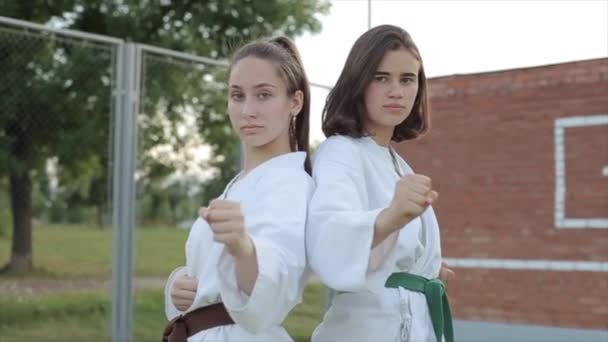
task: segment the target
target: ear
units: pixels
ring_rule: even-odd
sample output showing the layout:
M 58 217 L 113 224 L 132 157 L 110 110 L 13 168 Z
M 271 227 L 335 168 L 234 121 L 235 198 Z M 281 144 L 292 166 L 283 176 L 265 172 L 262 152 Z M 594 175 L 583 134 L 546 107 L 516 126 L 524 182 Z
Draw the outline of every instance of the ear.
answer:
M 291 104 L 290 111 L 293 115 L 297 115 L 302 109 L 303 106 L 304 96 L 303 92 L 301 90 L 297 90 L 292 96 L 291 99 Z

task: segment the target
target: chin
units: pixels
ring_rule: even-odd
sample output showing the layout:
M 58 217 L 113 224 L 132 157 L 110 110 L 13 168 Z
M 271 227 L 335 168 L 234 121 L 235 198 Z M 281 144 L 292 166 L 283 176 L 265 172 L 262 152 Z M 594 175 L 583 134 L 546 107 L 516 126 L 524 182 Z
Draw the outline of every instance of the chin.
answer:
M 408 117 L 405 117 L 401 118 L 396 118 L 388 120 L 384 120 L 382 123 L 383 126 L 388 127 L 395 127 L 402 123 Z
M 401 114 L 393 113 L 383 113 L 383 115 L 379 116 L 376 117 L 376 123 L 386 127 L 393 126 L 393 127 L 398 125 L 405 121 L 409 115 L 406 113 Z
M 393 126 L 396 126 L 402 123 L 407 119 L 409 115 L 408 114 L 404 114 L 394 118 L 394 120 L 391 120 Z
M 248 136 L 244 137 L 241 137 L 241 139 L 242 143 L 250 147 L 258 148 L 268 144 L 268 140 L 263 137 L 255 136 Z

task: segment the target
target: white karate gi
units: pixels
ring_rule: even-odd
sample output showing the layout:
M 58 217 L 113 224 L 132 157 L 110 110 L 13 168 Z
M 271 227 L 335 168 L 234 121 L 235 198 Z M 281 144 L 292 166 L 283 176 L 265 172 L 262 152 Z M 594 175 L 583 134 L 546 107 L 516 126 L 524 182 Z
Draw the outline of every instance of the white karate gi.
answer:
M 240 202 L 246 228 L 255 244 L 259 273 L 250 297 L 237 286 L 234 258 L 224 251 L 224 245 L 214 241 L 212 232 L 207 222 L 200 218 L 194 223 L 186 244 L 186 267 L 177 268 L 170 276 L 165 289 L 165 303 L 167 319 L 172 319 L 182 313 L 171 303 L 170 290 L 175 277 L 187 274 L 198 279 L 197 293 L 193 304 L 186 312 L 220 302 L 224 303 L 229 314 L 236 324 L 212 328 L 202 331 L 188 339 L 189 342 L 212 341 L 293 341 L 281 325 L 291 309 L 300 302 L 305 282 L 305 226 L 308 204 L 314 188 L 312 179 L 304 169 L 305 152 L 294 152 L 275 157 L 259 165 L 225 190 L 227 200 Z
M 396 171 L 388 148 L 377 144 L 369 137 L 355 139 L 343 136 L 333 136 L 323 142 L 314 156 L 313 172 L 316 188 L 309 206 L 307 229 L 307 250 L 309 265 L 325 285 L 337 291 L 332 303 L 322 322 L 316 329 L 312 338 L 312 342 L 359 341 L 389 341 L 436 342 L 427 304 L 424 294 L 400 288 L 385 288 L 384 283 L 392 272 L 408 272 L 428 278 L 438 278 L 441 262 L 439 229 L 433 209 L 429 207 L 424 213 L 371 250 L 375 221 L 380 211 L 389 206 L 399 177 Z M 413 174 L 412 170 L 402 158 L 395 154 L 402 174 Z

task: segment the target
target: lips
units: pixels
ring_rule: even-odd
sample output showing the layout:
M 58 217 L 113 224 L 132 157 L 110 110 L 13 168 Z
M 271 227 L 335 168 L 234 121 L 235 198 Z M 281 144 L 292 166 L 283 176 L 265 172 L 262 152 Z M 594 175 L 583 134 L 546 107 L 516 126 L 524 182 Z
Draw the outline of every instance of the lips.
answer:
M 264 126 L 254 125 L 245 125 L 247 126 L 243 126 L 239 129 L 245 134 L 254 134 Z
M 405 109 L 405 106 L 398 104 L 389 104 L 382 106 L 385 108 L 395 110 Z

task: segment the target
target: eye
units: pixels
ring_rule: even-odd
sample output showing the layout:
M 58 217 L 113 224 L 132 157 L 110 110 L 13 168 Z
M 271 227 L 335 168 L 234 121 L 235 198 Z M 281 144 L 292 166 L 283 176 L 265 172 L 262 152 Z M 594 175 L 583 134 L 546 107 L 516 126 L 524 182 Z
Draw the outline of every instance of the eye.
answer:
M 272 96 L 272 94 L 268 92 L 261 92 L 263 93 L 259 93 L 257 96 L 259 100 L 263 100 L 267 99 Z
M 414 78 L 408 77 L 407 78 L 403 78 L 402 77 L 401 82 L 405 84 L 411 83 L 414 83 L 416 80 Z
M 243 94 L 239 92 L 231 92 L 229 96 L 231 100 L 237 101 L 242 100 L 243 96 Z
M 375 75 L 374 77 L 374 81 L 382 83 L 386 83 L 388 81 L 388 77 L 384 75 Z

